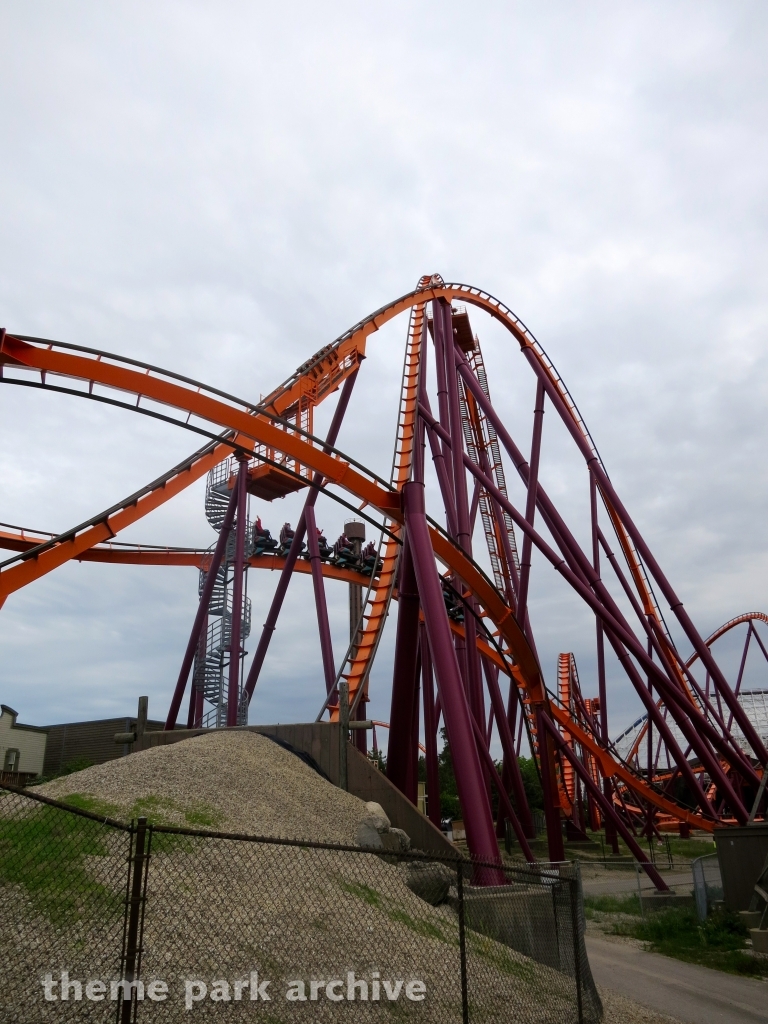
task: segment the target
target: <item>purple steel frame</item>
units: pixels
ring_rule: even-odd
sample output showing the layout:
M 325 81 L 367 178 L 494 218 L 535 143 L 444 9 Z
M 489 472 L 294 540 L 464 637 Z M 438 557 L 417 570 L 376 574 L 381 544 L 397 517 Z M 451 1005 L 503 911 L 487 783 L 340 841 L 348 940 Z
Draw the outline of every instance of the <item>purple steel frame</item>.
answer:
M 440 581 L 435 564 L 425 512 L 424 484 L 412 481 L 403 486 L 403 502 L 407 535 L 409 539 L 415 573 L 449 741 L 456 763 L 462 765 L 456 780 L 467 829 L 468 845 L 473 856 L 490 862 L 499 861 L 499 854 L 470 712 L 454 648 Z M 503 884 L 503 875 L 486 868 L 489 884 Z
M 537 380 L 529 461 L 525 460 L 494 409 L 482 374 L 471 366 L 454 335 L 451 302 L 431 295 L 438 417 L 432 416 L 426 384 L 427 345 L 422 343 L 411 480 L 403 486 L 404 529 L 398 569 L 398 605 L 387 774 L 391 781 L 416 803 L 420 710 L 423 706 L 429 817 L 440 825 L 437 732 L 442 714 L 456 767 L 456 777 L 471 853 L 488 861 L 499 859 L 489 790 L 498 787 L 500 823 L 507 816 L 527 857 L 534 827 L 517 758 L 526 716 L 523 708 L 517 723 L 518 687 L 513 677 L 505 710 L 497 667 L 479 652 L 476 613 L 482 612 L 471 589 L 455 574 L 449 580 L 465 606 L 463 635 L 452 634 L 426 519 L 424 476 L 425 444 L 428 440 L 443 503 L 448 534 L 466 555 L 472 558 L 472 536 L 481 495 L 486 494 L 499 533 L 499 565 L 505 566 L 503 596 L 537 658 L 527 605 L 534 545 L 595 615 L 599 714 L 594 718 L 577 694 L 576 703 L 598 742 L 608 745 L 605 643 L 606 638 L 648 713 L 648 775 L 655 773 L 662 747 L 693 793 L 705 817 L 717 820 L 720 813 L 705 793 L 687 758 L 693 751 L 738 822 L 747 822 L 743 790 L 759 782 L 759 775 L 730 732 L 735 721 L 763 766 L 768 762 L 768 752 L 738 701 L 753 626 L 748 629 L 735 691 L 730 687 L 616 494 L 599 459 L 541 357 L 530 344 L 521 346 Z M 638 858 L 642 856 L 620 787 L 597 783 L 553 723 L 546 698 L 535 705 L 528 726 L 535 730 L 543 788 L 550 860 L 564 859 L 557 771 L 569 761 L 577 777 L 573 826 L 583 828 L 582 785 L 591 808 L 598 807 L 614 851 L 620 833 Z M 236 531 L 227 724 L 236 725 L 238 710 L 248 462 L 241 455 L 237 480 L 210 566 L 165 728 L 174 727 L 194 656 L 204 630 L 211 593 L 234 522 Z M 546 397 L 586 459 L 590 492 L 591 551 L 583 550 L 543 487 L 539 476 Z M 314 511 L 323 477 L 315 472 L 262 632 L 243 693 L 251 701 L 305 535 L 311 567 L 326 691 L 332 695 L 336 674 Z M 606 503 L 623 548 L 637 553 L 638 565 L 629 564 L 634 580 L 647 571 L 666 599 L 708 674 L 703 690 L 677 652 L 655 607 L 643 609 L 599 528 L 598 493 Z M 515 467 L 527 493 L 522 513 L 496 485 L 484 440 L 489 424 Z M 601 577 L 601 548 L 632 607 L 628 620 Z M 358 371 L 345 382 L 325 443 L 334 447 Z M 523 532 L 519 573 L 507 533 L 506 516 Z M 489 753 L 495 725 L 504 755 L 501 779 Z M 202 695 L 192 688 L 188 714 L 189 725 L 199 721 Z M 687 751 L 676 742 L 669 719 L 685 737 Z M 646 830 L 656 829 L 651 806 L 645 818 Z M 483 881 L 500 880 L 490 868 Z M 466 473 L 473 479 L 471 500 Z
M 314 508 L 310 503 L 306 503 L 304 511 L 306 526 L 307 542 L 310 559 L 323 665 L 327 695 L 331 693 L 335 681 L 336 675 L 324 583 Z
M 252 698 L 269 646 L 301 547 L 306 529 L 306 517 L 303 511 L 295 530 L 291 545 L 271 604 L 245 685 L 245 692 L 249 703 Z M 355 370 L 345 381 L 332 420 L 325 442 L 327 446 L 334 446 L 345 414 L 359 370 Z M 310 486 L 310 491 L 305 503 L 305 509 L 315 505 L 323 479 L 322 474 L 316 473 Z

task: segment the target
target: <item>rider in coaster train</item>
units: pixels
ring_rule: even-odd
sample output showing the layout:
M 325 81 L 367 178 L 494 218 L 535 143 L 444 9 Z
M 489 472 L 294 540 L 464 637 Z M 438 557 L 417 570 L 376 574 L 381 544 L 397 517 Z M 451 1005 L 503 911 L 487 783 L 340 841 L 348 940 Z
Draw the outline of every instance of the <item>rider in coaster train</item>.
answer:
M 254 554 L 261 554 L 265 552 L 272 552 L 277 547 L 278 543 L 271 535 L 270 531 L 262 526 L 261 518 L 258 516 L 253 528 L 253 544 Z

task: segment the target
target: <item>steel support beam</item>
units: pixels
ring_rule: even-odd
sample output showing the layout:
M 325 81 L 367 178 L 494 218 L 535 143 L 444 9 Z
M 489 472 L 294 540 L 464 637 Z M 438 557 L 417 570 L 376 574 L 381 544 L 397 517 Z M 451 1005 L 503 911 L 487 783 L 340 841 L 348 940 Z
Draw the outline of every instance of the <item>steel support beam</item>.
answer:
M 418 744 L 418 735 L 413 736 L 414 705 L 417 701 L 417 670 L 418 662 L 420 602 L 410 538 L 407 532 L 400 556 L 398 584 L 398 613 L 395 649 L 390 719 L 390 730 L 387 760 L 387 778 L 408 797 L 413 749 Z
M 320 555 L 317 530 L 313 505 L 306 504 L 304 510 L 307 540 L 311 566 L 315 601 L 326 690 L 330 694 L 336 678 L 332 643 L 322 569 L 322 560 Z
M 422 695 L 425 742 L 425 755 L 427 782 L 427 803 L 428 815 L 433 824 L 439 829 L 441 828 L 441 812 L 438 755 L 437 746 L 437 718 L 435 713 L 434 688 L 431 654 L 425 626 L 421 624 L 420 629 L 420 642 L 422 677 Z
M 245 692 L 250 703 L 279 616 L 297 558 L 300 552 L 306 527 L 305 514 L 302 512 L 271 604 L 245 685 Z M 326 446 L 334 446 L 337 438 L 357 376 L 357 370 L 346 379 L 337 404 L 326 439 Z M 321 473 L 315 473 L 305 505 L 313 507 L 316 502 L 323 479 Z
M 531 450 L 529 466 L 525 519 L 532 527 L 534 522 L 538 484 L 538 478 L 543 422 L 545 393 L 541 382 L 537 382 Z M 524 629 L 531 564 L 532 542 L 529 534 L 524 533 L 520 564 L 520 578 L 517 613 L 518 621 Z
M 425 514 L 424 485 L 411 481 L 403 486 L 403 495 L 406 532 L 409 536 L 414 566 L 448 737 L 455 766 L 458 791 L 467 832 L 468 845 L 473 857 L 498 863 L 499 857 L 492 818 L 469 710 L 451 638 L 451 633 Z M 479 875 L 482 884 L 503 884 L 503 873 L 485 869 Z
M 535 830 L 514 748 L 514 742 L 497 677 L 486 659 L 484 663 L 487 687 L 496 721 L 504 757 L 504 765 L 509 767 L 509 778 L 518 809 L 518 814 L 526 838 L 535 838 Z
M 762 765 L 768 765 L 768 751 L 734 694 L 706 644 L 696 629 L 681 601 L 669 582 L 620 499 L 603 468 L 564 402 L 561 396 L 530 348 L 524 348 L 523 352 L 537 376 L 543 383 L 555 407 L 595 476 L 601 491 L 611 504 L 636 548 L 638 553 L 653 576 L 686 635 L 705 666 L 711 673 L 713 682 L 732 712 L 745 737 Z
M 560 751 L 570 762 L 577 775 L 581 778 L 588 790 L 601 807 L 604 814 L 611 817 L 617 829 L 621 834 L 630 851 L 659 891 L 668 891 L 668 886 L 656 869 L 648 860 L 632 834 L 590 776 L 575 754 L 563 740 L 555 726 L 547 714 L 543 711 L 541 719 L 544 728 Z

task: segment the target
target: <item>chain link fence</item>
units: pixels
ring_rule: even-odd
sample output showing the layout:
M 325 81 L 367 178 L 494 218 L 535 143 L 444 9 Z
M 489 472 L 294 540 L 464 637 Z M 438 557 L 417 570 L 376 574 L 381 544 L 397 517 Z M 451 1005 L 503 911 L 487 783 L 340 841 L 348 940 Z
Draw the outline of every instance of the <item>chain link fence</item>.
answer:
M 491 864 L 466 858 L 375 851 L 352 847 L 147 825 L 143 819 L 131 827 L 33 795 L 0 787 L 0 933 L 4 950 L 0 965 L 0 1020 L 9 1024 L 56 1021 L 169 1022 L 194 1020 L 331 1021 L 517 1022 L 523 1024 L 597 1024 L 603 1015 L 584 946 L 584 920 L 578 865 Z
M 697 913 L 700 920 L 705 920 L 714 907 L 715 903 L 723 901 L 723 887 L 718 856 L 716 853 L 697 858 L 691 862 L 694 887 L 694 895 Z
M 583 879 L 582 891 L 588 907 L 606 912 L 623 912 L 642 915 L 672 907 L 695 907 L 695 875 L 692 871 L 692 863 L 680 859 L 671 866 L 658 860 L 654 866 L 667 888 L 663 891 L 658 890 L 646 871 L 644 865 L 631 858 L 626 858 L 623 862 L 608 865 L 592 861 L 581 861 L 581 871 Z

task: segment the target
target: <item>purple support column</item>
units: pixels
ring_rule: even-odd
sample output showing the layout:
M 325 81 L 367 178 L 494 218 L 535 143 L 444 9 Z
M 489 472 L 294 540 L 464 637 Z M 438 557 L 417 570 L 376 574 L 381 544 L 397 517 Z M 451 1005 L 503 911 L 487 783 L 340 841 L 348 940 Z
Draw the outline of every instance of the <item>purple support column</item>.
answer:
M 327 693 L 331 692 L 335 681 L 336 675 L 322 569 L 322 560 L 320 555 L 314 509 L 311 505 L 307 504 L 304 511 L 308 546 L 312 573 L 315 600 L 326 689 Z
M 427 433 L 431 451 L 446 514 L 446 529 L 450 536 L 455 537 L 456 533 L 456 519 L 452 501 L 452 490 L 446 470 L 446 462 L 439 439 L 431 428 Z M 420 414 L 418 420 L 424 422 Z
M 551 742 L 544 723 L 546 716 L 543 703 L 536 708 L 537 736 L 545 816 L 547 831 L 549 860 L 557 863 L 565 860 L 560 811 L 559 795 L 556 786 L 554 755 Z
M 521 713 L 515 749 L 516 756 L 519 757 L 521 754 L 522 739 L 525 722 L 525 717 L 524 713 Z
M 418 781 L 420 714 L 420 689 L 421 667 L 421 654 L 419 649 L 417 659 L 414 683 L 414 694 L 412 704 L 412 717 L 410 727 L 411 742 L 409 752 L 405 795 L 416 807 L 418 803 Z
M 659 732 L 684 776 L 706 817 L 716 817 L 716 813 L 673 735 L 657 705 L 650 697 L 637 670 L 629 657 L 628 653 L 614 633 L 612 629 L 606 629 L 606 635 L 626 673 L 644 704 L 649 715 L 656 723 Z M 722 771 L 718 766 L 718 771 L 714 778 L 719 784 Z M 679 722 L 678 724 L 689 743 L 690 738 Z
M 596 581 L 596 588 L 604 600 L 590 588 L 577 564 L 575 570 L 566 558 L 559 557 L 498 489 L 467 457 L 464 464 L 476 478 L 480 478 L 486 489 L 510 515 L 525 533 L 529 533 L 539 549 L 583 599 L 614 633 L 640 663 L 656 675 L 658 686 L 667 701 L 678 714 L 673 717 L 699 756 L 712 777 L 727 796 L 738 819 L 746 821 L 746 810 L 724 773 L 707 742 L 708 737 L 720 748 L 727 749 L 727 745 L 697 710 L 687 700 L 683 708 L 684 697 L 659 667 L 649 659 L 643 645 L 639 643 L 620 610 L 600 581 Z M 645 686 L 637 673 L 630 670 L 631 663 L 619 655 L 627 673 L 638 689 L 641 699 L 647 694 Z M 740 766 L 742 762 L 740 754 L 725 755 L 732 765 Z M 572 555 L 578 549 L 573 540 Z M 539 486 L 539 498 L 542 502 L 542 491 Z M 549 522 L 550 529 L 558 529 Z M 566 542 L 561 538 L 559 542 L 562 546 Z M 588 564 L 589 572 L 593 573 L 592 567 Z M 695 720 L 695 730 L 691 720 Z
M 233 489 L 218 538 L 207 573 L 195 618 L 164 728 L 166 730 L 174 730 L 187 681 L 194 659 L 204 622 L 207 616 L 216 577 L 224 555 L 234 519 L 237 502 L 237 490 Z
M 390 729 L 387 762 L 387 777 L 402 792 L 407 795 L 413 746 L 418 743 L 418 736 L 414 737 L 412 731 L 414 713 L 413 706 L 417 698 L 417 673 L 419 638 L 419 590 L 415 573 L 410 538 L 407 532 L 400 557 L 398 585 L 398 614 L 390 718 Z
M 647 782 L 651 783 L 653 772 L 653 727 L 652 720 L 649 718 L 647 722 Z M 653 680 L 651 674 L 647 673 L 647 679 L 649 696 L 653 699 Z M 649 636 L 648 645 L 648 654 L 652 659 L 653 647 Z
M 686 737 L 695 735 L 700 746 L 694 744 L 694 749 L 707 766 L 714 762 L 714 780 L 725 780 L 725 775 L 718 775 L 722 770 L 709 745 L 710 742 L 735 769 L 748 778 L 754 773 L 745 755 L 737 747 L 734 756 L 725 737 L 718 733 L 707 717 L 701 714 L 692 704 L 680 685 L 673 678 L 672 668 L 667 656 L 666 649 L 662 647 L 655 635 L 656 622 L 650 617 L 644 620 L 636 599 L 615 557 L 608 546 L 602 532 L 598 529 L 598 536 L 614 571 L 628 598 L 646 627 L 650 645 L 655 649 L 668 674 L 656 673 L 660 695 L 665 698 L 668 709 Z M 687 673 L 692 687 L 706 703 L 705 696 L 695 679 L 683 665 L 683 670 Z M 655 667 L 649 655 L 647 665 L 652 671 Z M 726 732 L 724 720 L 719 719 L 720 727 Z M 712 716 L 716 717 L 714 709 L 709 705 Z
M 571 763 L 576 773 L 582 780 L 589 791 L 600 806 L 606 816 L 610 816 L 625 842 L 635 858 L 642 866 L 658 890 L 663 891 L 669 891 L 666 883 L 649 861 L 633 836 L 616 813 L 614 808 L 601 792 L 575 754 L 563 740 L 548 715 L 544 712 L 541 716 L 542 724 L 562 753 Z
M 495 715 L 502 747 L 505 767 L 509 765 L 509 776 L 524 833 L 529 838 L 535 838 L 535 830 L 514 748 L 514 742 L 508 719 L 505 713 L 502 696 L 497 679 L 486 665 L 486 680 L 492 705 Z
M 238 717 L 241 650 L 241 636 L 243 609 L 243 586 L 247 516 L 247 488 L 248 462 L 246 456 L 240 456 L 236 488 L 238 493 L 232 607 L 230 638 L 230 655 L 227 702 L 227 726 L 236 726 Z
M 453 344 L 452 324 L 447 339 L 444 334 L 445 326 L 441 306 L 442 300 L 433 300 L 432 305 L 433 338 L 436 356 L 436 371 L 439 420 L 444 429 L 450 434 L 450 419 L 448 395 L 448 387 L 446 379 L 446 347 Z M 453 496 L 453 481 L 452 464 L 450 458 L 445 458 L 444 463 L 449 491 Z M 451 501 L 451 508 L 455 508 L 455 499 Z
M 470 508 L 470 535 L 473 534 L 476 522 L 476 518 L 479 506 L 479 501 L 482 490 L 480 483 L 476 481 L 474 486 L 472 500 Z
M 585 437 L 565 406 L 562 397 L 548 377 L 544 368 L 530 349 L 526 347 L 523 352 L 537 375 L 542 381 L 553 403 L 560 413 L 564 423 L 584 456 L 603 493 L 611 503 L 649 571 L 655 579 L 664 596 L 706 669 L 711 672 L 714 685 L 718 688 L 759 761 L 764 765 L 768 765 L 768 751 L 734 694 L 708 648 L 684 608 L 682 603 L 664 574 L 623 504 Z
M 538 475 L 544 411 L 544 388 L 538 381 L 536 393 L 532 439 L 528 478 L 528 485 L 525 518 L 533 526 L 535 514 L 538 483 Z M 517 614 L 518 622 L 524 628 L 531 563 L 532 545 L 530 535 L 526 533 L 523 538 L 520 567 L 520 579 Z
M 517 707 L 516 683 L 510 676 L 506 716 L 508 725 L 513 741 L 513 753 L 516 759 L 519 755 L 519 739 L 516 745 L 514 739 L 516 725 Z M 511 772 L 509 760 L 505 756 L 502 768 L 502 782 L 508 792 L 511 787 Z M 503 838 L 504 834 L 503 819 L 500 808 L 497 818 L 497 837 Z M 486 659 L 482 663 L 488 672 Z M 498 669 L 495 675 L 498 681 Z M 530 839 L 536 836 L 529 836 Z
M 250 702 L 274 631 L 296 561 L 300 552 L 306 526 L 304 511 L 299 519 L 294 535 L 273 599 L 246 682 L 245 691 Z M 337 438 L 358 372 L 357 370 L 347 378 L 338 401 L 326 439 L 326 446 L 334 446 Z M 305 505 L 313 506 L 316 502 L 323 479 L 321 474 L 315 473 Z
M 202 726 L 204 699 L 204 695 L 202 689 L 195 689 L 195 707 L 193 723 L 193 728 L 198 728 Z
M 198 718 L 198 704 L 200 704 L 200 711 L 202 711 L 202 702 L 203 696 L 202 691 L 195 687 L 193 675 L 193 682 L 190 688 L 190 698 L 188 711 L 187 728 L 193 728 Z M 208 621 L 208 616 L 206 613 L 201 629 L 197 647 L 196 658 L 200 661 L 204 660 L 206 652 Z
M 603 624 L 599 616 L 595 616 L 596 644 L 599 701 L 600 705 L 600 732 L 603 743 L 607 743 L 609 738 L 607 702 L 607 695 Z M 594 475 L 590 473 L 590 507 L 591 517 L 593 566 L 596 574 L 600 576 L 600 551 L 598 535 L 598 519 L 597 490 Z M 605 836 L 615 856 L 619 853 L 618 835 L 610 817 L 604 815 Z M 603 788 L 606 799 L 611 800 L 610 782 L 603 778 Z
M 441 825 L 441 813 L 437 740 L 437 726 L 435 711 L 432 664 L 426 629 L 422 623 L 420 627 L 420 643 L 422 670 L 422 691 L 425 735 L 428 815 L 433 824 L 439 829 Z
M 487 776 L 496 788 L 500 803 L 509 819 L 525 857 L 529 863 L 536 862 L 534 858 L 519 820 L 506 791 L 502 785 L 494 763 L 485 743 L 485 738 L 481 727 L 475 720 L 471 719 L 476 742 L 481 762 L 485 768 Z
M 472 719 L 467 703 L 451 638 L 451 633 L 430 539 L 425 512 L 424 485 L 411 482 L 404 485 L 403 492 L 406 531 L 409 538 L 417 582 L 447 731 L 456 770 L 457 786 L 467 832 L 468 845 L 473 857 L 498 863 L 499 857 L 492 817 L 472 726 Z M 503 876 L 498 872 L 486 870 L 481 873 L 480 884 L 503 884 Z
M 443 319 L 443 328 L 445 371 L 450 426 L 452 475 L 454 488 L 457 525 L 456 539 L 461 549 L 470 554 L 472 548 L 469 530 L 469 507 L 465 472 L 463 460 L 464 448 L 462 418 L 461 414 L 458 379 L 455 366 L 451 312 L 451 306 L 443 300 L 439 300 L 434 315 L 441 311 Z
M 194 717 L 196 706 L 196 695 L 197 691 L 194 685 L 194 680 L 190 688 L 187 722 L 187 728 L 190 729 L 194 727 Z
M 734 692 L 736 697 L 738 698 L 740 691 L 748 653 L 753 627 L 750 620 L 748 627 L 747 634 L 744 647 Z M 731 713 L 727 725 L 727 731 L 730 733 L 733 720 L 733 713 Z
M 445 373 L 450 421 L 451 454 L 457 529 L 456 539 L 459 545 L 468 555 L 472 556 L 472 543 L 466 473 L 464 466 L 464 442 L 459 390 L 459 383 L 454 353 L 451 305 L 440 299 L 433 316 L 437 316 L 438 311 L 442 311 L 445 367 Z M 485 716 L 480 668 L 476 637 L 476 625 L 473 615 L 465 615 L 465 646 L 466 684 L 470 699 L 470 707 L 478 724 L 485 725 Z M 473 608 L 474 604 L 471 596 L 467 599 Z

